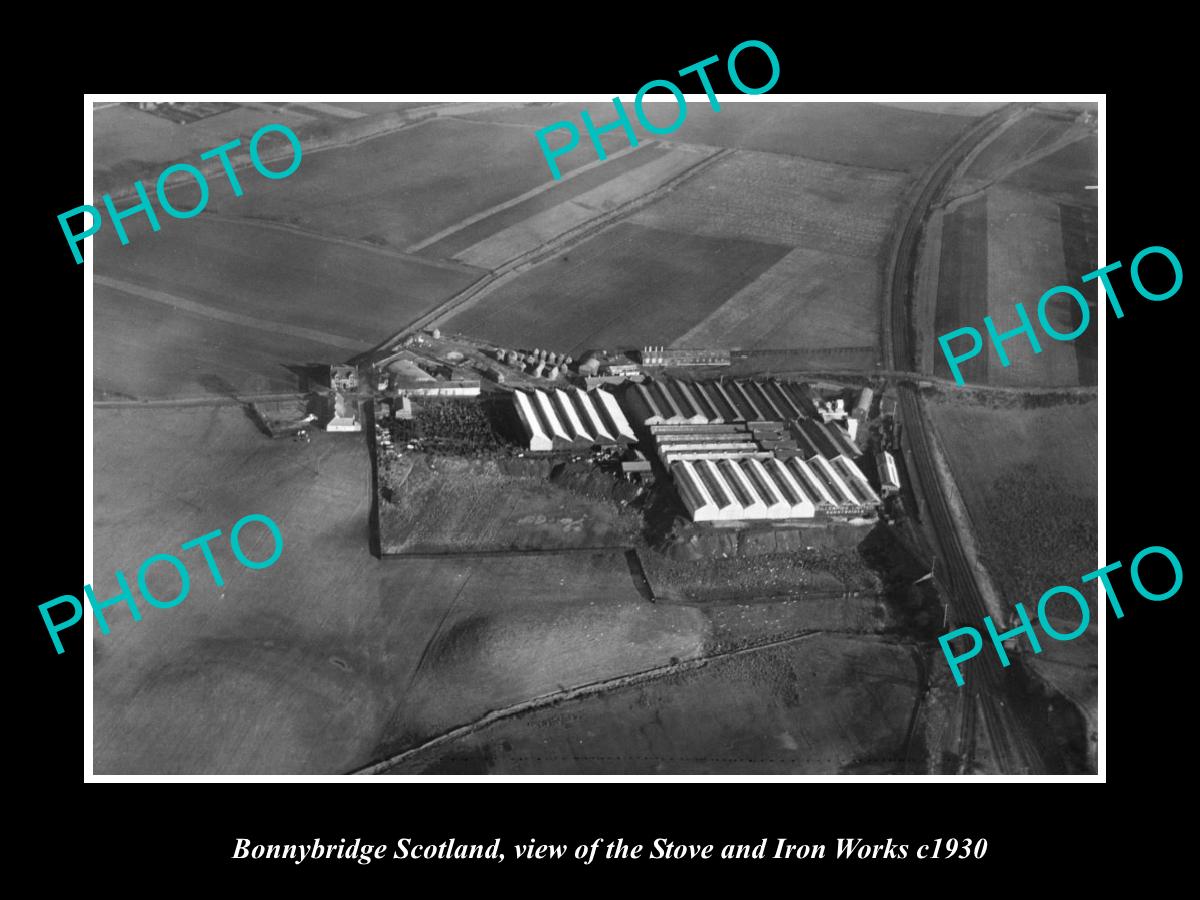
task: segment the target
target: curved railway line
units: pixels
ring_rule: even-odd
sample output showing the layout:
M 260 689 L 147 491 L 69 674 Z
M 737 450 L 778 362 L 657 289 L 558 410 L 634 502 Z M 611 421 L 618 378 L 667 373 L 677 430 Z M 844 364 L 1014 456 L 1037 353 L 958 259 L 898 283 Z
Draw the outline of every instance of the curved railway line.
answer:
M 911 371 L 916 369 L 913 348 L 912 295 L 921 233 L 932 205 L 944 192 L 957 168 L 975 148 L 1022 113 L 1024 106 L 1011 104 L 990 113 L 960 137 L 915 185 L 897 227 L 885 282 L 884 353 L 888 370 Z M 949 624 L 977 626 L 988 611 L 957 531 L 931 452 L 928 421 L 915 384 L 902 380 L 897 384 L 900 416 L 912 465 L 928 517 L 929 534 L 938 564 L 935 578 L 941 595 L 947 599 Z M 959 753 L 963 771 L 970 772 L 982 728 L 997 768 L 1005 774 L 1042 773 L 1048 769 L 1024 725 L 1005 701 L 1004 670 L 997 661 L 983 660 L 973 666 L 961 691 Z

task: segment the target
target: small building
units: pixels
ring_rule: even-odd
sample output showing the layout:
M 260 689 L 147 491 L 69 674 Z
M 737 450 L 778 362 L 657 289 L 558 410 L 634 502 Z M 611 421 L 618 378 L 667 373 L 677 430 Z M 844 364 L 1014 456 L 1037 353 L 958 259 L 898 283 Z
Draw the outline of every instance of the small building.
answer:
M 863 388 L 853 410 L 850 415 L 861 422 L 865 421 L 869 418 L 870 410 L 874 396 L 874 391 L 870 386 Z
M 642 365 L 672 367 L 697 366 L 727 366 L 731 364 L 731 355 L 729 349 L 669 349 L 662 346 L 645 346 L 641 352 Z
M 652 476 L 652 465 L 645 455 L 639 450 L 633 449 L 621 462 L 622 475 L 628 480 L 636 476 L 644 480 Z
M 882 492 L 886 495 L 897 493 L 900 489 L 900 479 L 897 465 L 892 454 L 886 450 L 881 450 L 876 455 L 876 463 Z
M 856 459 L 862 456 L 862 451 L 852 439 L 851 435 L 844 431 L 841 426 L 835 423 L 828 423 L 823 427 L 838 451 L 836 455 L 844 455 L 852 459 Z

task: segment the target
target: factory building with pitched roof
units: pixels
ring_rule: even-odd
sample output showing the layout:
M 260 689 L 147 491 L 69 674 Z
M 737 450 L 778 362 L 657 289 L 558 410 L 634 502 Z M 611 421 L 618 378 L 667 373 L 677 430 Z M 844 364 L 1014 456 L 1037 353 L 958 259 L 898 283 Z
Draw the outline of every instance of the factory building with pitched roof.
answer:
M 614 397 L 602 389 L 587 391 L 576 388 L 554 388 L 547 390 L 513 391 L 514 407 L 526 433 L 528 449 L 534 452 L 630 444 L 636 441 L 632 428 Z

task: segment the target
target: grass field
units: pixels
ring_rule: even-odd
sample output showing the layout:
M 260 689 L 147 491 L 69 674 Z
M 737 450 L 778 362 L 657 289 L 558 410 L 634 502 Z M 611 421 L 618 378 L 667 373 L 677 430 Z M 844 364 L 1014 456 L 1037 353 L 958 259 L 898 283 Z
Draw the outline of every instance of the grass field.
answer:
M 1007 407 L 987 408 L 964 396 L 945 393 L 933 396 L 927 405 L 978 537 L 984 562 L 1008 603 L 1034 600 L 1053 585 L 1077 583 L 1080 576 L 1097 568 L 1097 460 L 1098 430 L 1096 402 L 1064 403 L 1039 408 Z
M 94 392 L 97 397 L 197 397 L 245 392 L 290 391 L 298 389 L 298 377 L 289 366 L 339 361 L 353 354 L 348 346 L 283 333 L 266 325 L 252 328 L 234 321 L 224 321 L 151 300 L 97 281 L 94 290 Z M 371 345 L 362 341 L 357 345 L 364 351 Z
M 1073 585 L 1090 598 L 1091 626 L 1083 636 L 1067 643 L 1044 639 L 1042 654 L 1024 653 L 1021 661 L 1033 672 L 1033 685 L 1048 685 L 1052 691 L 1041 700 L 1056 746 L 1094 772 L 1096 763 L 1097 681 L 1097 620 L 1105 611 L 1096 609 L 1095 591 L 1081 585 L 1080 577 L 1098 568 L 1097 497 L 1098 428 L 1096 400 L 1028 408 L 1018 404 L 989 409 L 963 394 L 934 394 L 927 406 L 969 514 L 983 563 L 999 590 L 1006 609 L 1018 602 L 1034 617 L 1041 594 L 1056 585 Z M 1069 598 L 1059 598 L 1051 602 L 1047 612 L 1059 633 L 1070 633 L 1079 623 L 1079 610 Z M 1060 708 L 1065 697 L 1083 719 L 1073 718 Z
M 740 152 L 720 160 L 658 202 L 634 215 L 633 223 L 707 237 L 748 239 L 869 260 L 878 258 L 907 179 L 903 176 L 766 153 Z
M 695 325 L 727 299 L 784 256 L 787 248 L 748 240 L 706 238 L 621 223 L 494 291 L 447 322 L 448 330 L 487 336 L 503 346 L 557 346 L 577 357 L 583 350 L 599 347 L 636 347 L 648 344 L 666 344 Z
M 672 141 L 800 156 L 854 166 L 916 172 L 928 165 L 955 137 L 972 124 L 972 117 L 911 110 L 888 105 L 865 103 L 748 103 L 731 100 L 715 112 L 708 103 L 689 103 L 685 122 L 669 137 Z M 475 120 L 528 126 L 531 141 L 533 130 L 564 119 L 574 122 L 582 131 L 580 111 L 587 108 L 598 126 L 615 120 L 612 102 L 551 104 L 484 111 L 469 116 Z M 559 158 L 561 162 L 597 158 L 585 137 L 574 151 Z M 632 96 L 621 96 L 633 121 Z M 620 137 L 628 145 L 622 130 L 608 134 Z M 648 136 L 635 124 L 639 140 Z
M 795 249 L 692 328 L 675 338 L 670 344 L 680 347 L 723 346 L 746 349 L 785 348 L 822 350 L 826 348 L 867 347 L 866 366 L 874 362 L 878 340 L 880 275 L 875 265 L 856 259 L 813 250 Z
M 685 658 L 703 643 L 707 626 L 696 611 L 650 607 L 641 601 L 622 553 L 376 560 L 368 554 L 369 465 L 363 436 L 314 433 L 312 444 L 267 440 L 238 407 L 175 409 L 99 410 L 95 413 L 95 588 L 100 598 L 116 592 L 114 568 L 134 579 L 139 563 L 152 553 L 179 551 L 179 544 L 220 527 L 224 535 L 212 545 L 225 587 L 215 587 L 197 550 L 183 552 L 193 580 L 189 598 L 170 610 L 143 607 L 143 621 L 133 622 L 123 607 L 110 609 L 111 634 L 95 636 L 95 765 L 97 773 L 338 773 L 364 766 L 404 740 L 423 740 L 435 729 L 471 720 L 500 705 L 554 689 Z M 269 515 L 280 526 L 285 546 L 277 564 L 252 572 L 234 561 L 225 537 L 238 518 L 253 512 Z M 169 598 L 173 585 L 157 579 L 161 566 L 151 571 L 150 588 Z M 246 553 L 261 560 L 269 548 L 247 539 Z
M 297 130 L 313 120 L 311 116 L 261 104 L 259 108 L 242 107 L 185 125 L 175 124 L 157 115 L 122 104 L 96 111 L 93 115 L 93 156 L 97 189 L 127 189 L 137 175 L 130 174 L 137 169 L 154 169 L 149 177 L 153 178 L 168 163 L 183 160 L 198 160 L 200 153 L 241 137 L 244 147 L 257 129 L 267 124 L 279 123 Z M 130 176 L 122 182 L 124 173 Z
M 284 364 L 340 361 L 372 345 L 476 278 L 469 271 L 244 222 L 200 216 L 190 221 L 168 221 L 156 234 L 141 219 L 130 227 L 130 245 L 122 247 L 110 232 L 97 235 L 96 276 L 144 290 L 141 296 L 97 284 L 94 307 L 98 387 L 137 396 L 162 397 L 185 389 L 201 374 L 212 373 L 242 390 L 286 382 Z M 121 353 L 132 345 L 134 358 L 123 361 Z
M 381 543 L 384 553 L 443 552 L 614 547 L 633 542 L 641 526 L 640 516 L 609 501 L 590 500 L 551 483 L 546 477 L 504 475 L 495 461 L 409 453 L 386 468 L 381 475 L 381 487 L 388 488 L 391 499 L 381 503 Z
M 704 667 L 639 684 L 565 702 L 493 724 L 469 736 L 412 756 L 389 774 L 436 773 L 513 774 L 552 773 L 686 774 L 691 773 L 885 773 L 902 771 L 907 753 L 907 728 L 920 688 L 920 675 L 911 653 L 905 648 L 873 640 L 823 633 L 777 648 L 711 662 Z

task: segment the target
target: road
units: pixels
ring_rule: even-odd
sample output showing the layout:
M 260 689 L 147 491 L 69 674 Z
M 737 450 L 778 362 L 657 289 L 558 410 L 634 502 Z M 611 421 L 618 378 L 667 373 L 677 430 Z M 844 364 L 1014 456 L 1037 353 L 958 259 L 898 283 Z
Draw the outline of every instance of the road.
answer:
M 1023 106 L 1011 104 L 993 112 L 967 131 L 922 177 L 912 190 L 911 201 L 896 230 L 885 288 L 885 301 L 891 317 L 885 316 L 885 357 L 888 370 L 912 371 L 916 368 L 913 350 L 912 294 L 919 253 L 919 239 L 932 204 L 943 194 L 958 166 L 974 148 L 1021 113 Z M 982 618 L 988 614 L 973 568 L 965 552 L 930 450 L 930 425 L 915 384 L 903 381 L 898 384 L 899 408 L 919 495 L 924 499 L 929 533 L 936 562 L 935 581 L 948 606 L 948 623 L 955 627 L 967 625 L 981 629 Z M 959 749 L 962 771 L 971 772 L 981 727 L 997 769 L 1006 774 L 1043 773 L 1048 770 L 1024 723 L 1015 714 L 1012 702 L 1006 702 L 1005 671 L 986 648 L 967 672 L 962 692 Z

